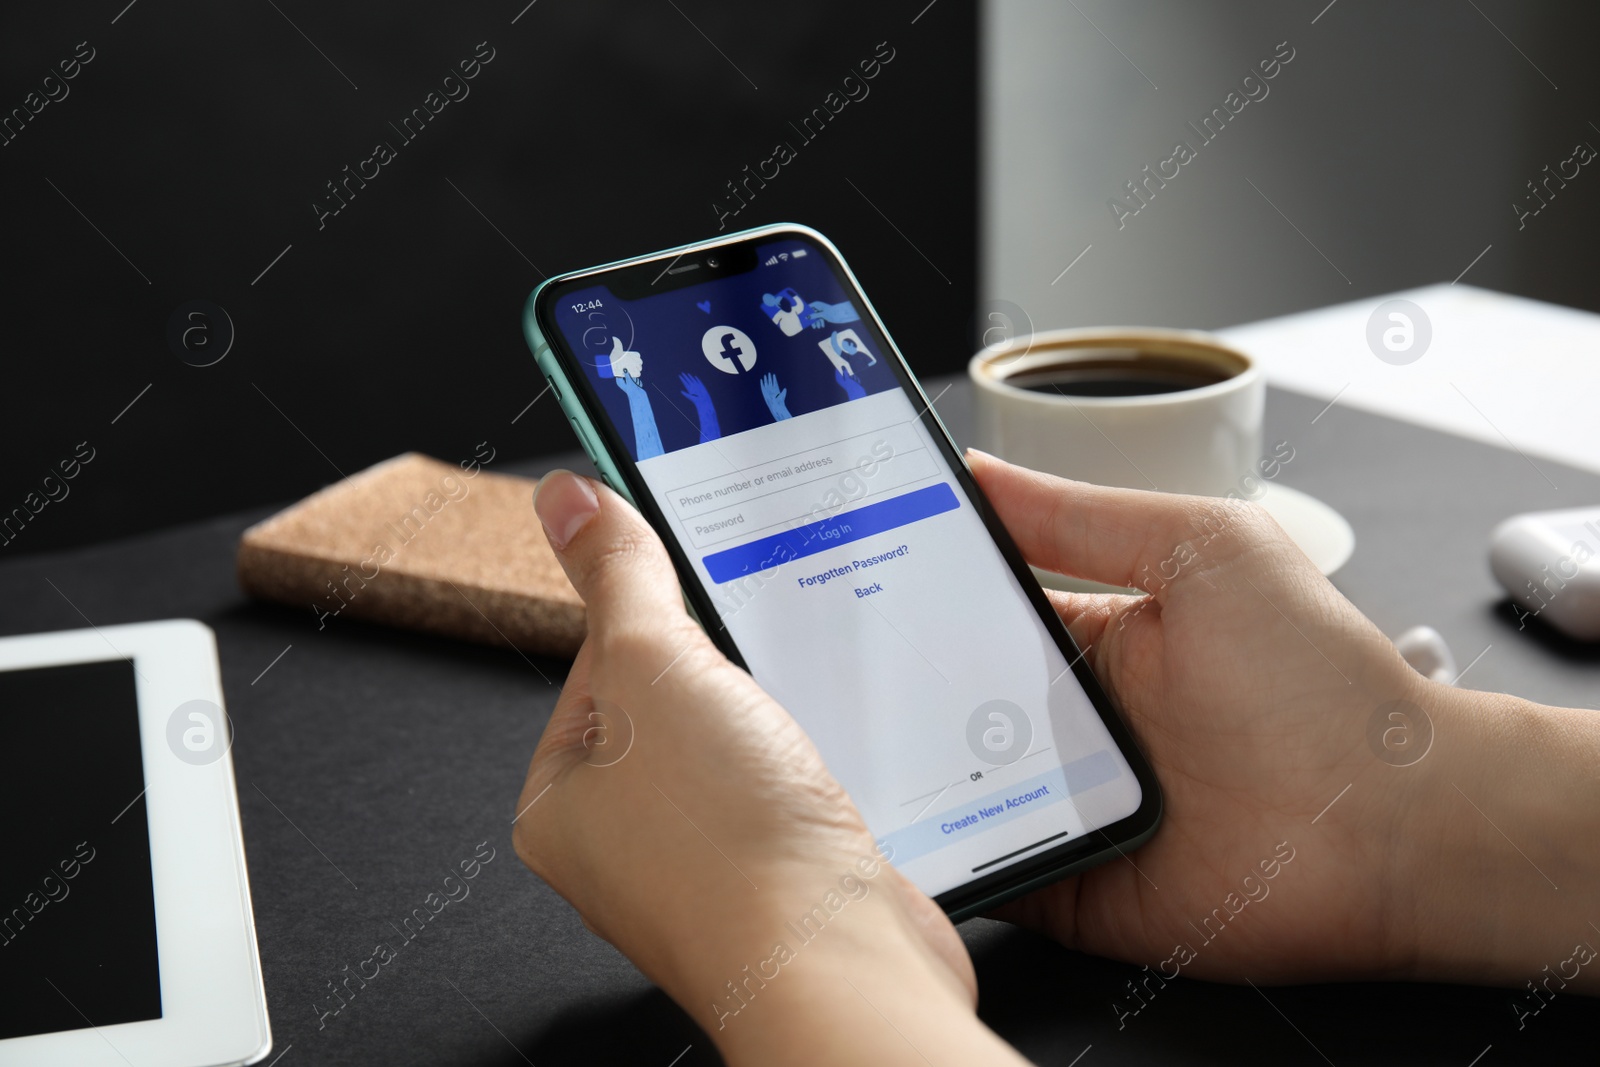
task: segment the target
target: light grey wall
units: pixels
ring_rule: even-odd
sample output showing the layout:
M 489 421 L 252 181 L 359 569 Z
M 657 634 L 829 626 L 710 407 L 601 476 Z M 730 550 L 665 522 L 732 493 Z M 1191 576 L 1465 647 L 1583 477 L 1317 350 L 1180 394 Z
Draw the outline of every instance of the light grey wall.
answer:
M 1593 243 L 1600 221 L 1600 161 L 1584 167 L 1539 214 L 1519 222 L 1510 205 L 1528 194 L 1525 183 L 1570 156 L 1579 139 L 1600 147 L 1600 96 L 1592 51 L 1600 5 L 1451 0 L 1388 2 L 1305 0 L 988 0 L 983 13 L 982 299 L 1020 305 L 1036 327 L 1137 323 L 1212 328 L 1454 278 L 1490 245 L 1466 281 L 1562 303 L 1597 308 Z M 1178 140 L 1197 148 L 1197 157 L 1120 228 L 1107 205 L 1142 168 L 1170 157 Z M 1295 55 L 1208 145 L 1191 130 L 1285 40 Z M 1051 283 L 1087 246 L 1091 248 L 1068 273 Z

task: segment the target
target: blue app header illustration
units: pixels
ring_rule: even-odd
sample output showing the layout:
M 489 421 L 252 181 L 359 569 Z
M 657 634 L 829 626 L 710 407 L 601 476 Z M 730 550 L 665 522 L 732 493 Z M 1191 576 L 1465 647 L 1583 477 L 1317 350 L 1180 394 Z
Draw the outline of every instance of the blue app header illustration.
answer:
M 558 324 L 596 389 L 606 413 L 637 462 L 897 387 L 881 338 L 863 317 L 820 249 L 797 249 L 793 239 L 757 250 L 756 267 L 744 274 L 622 301 L 604 285 L 574 292 L 556 309 Z

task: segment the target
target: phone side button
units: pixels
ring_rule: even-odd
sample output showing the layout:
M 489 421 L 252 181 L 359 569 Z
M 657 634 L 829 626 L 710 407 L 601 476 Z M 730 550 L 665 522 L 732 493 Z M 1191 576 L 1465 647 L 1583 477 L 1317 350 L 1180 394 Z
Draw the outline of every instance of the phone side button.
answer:
M 586 454 L 597 470 L 605 484 L 624 498 L 629 499 L 628 494 L 607 469 L 608 464 L 603 461 L 604 452 L 583 425 L 575 417 L 569 416 L 569 420 Z
M 602 453 L 598 445 L 580 422 L 574 417 L 568 416 L 570 421 L 585 453 L 598 470 L 604 482 L 614 490 L 621 492 L 611 477 L 605 470 L 605 465 L 602 461 Z
M 569 415 L 569 420 L 580 443 L 588 458 L 598 466 L 596 448 L 584 428 L 575 417 Z

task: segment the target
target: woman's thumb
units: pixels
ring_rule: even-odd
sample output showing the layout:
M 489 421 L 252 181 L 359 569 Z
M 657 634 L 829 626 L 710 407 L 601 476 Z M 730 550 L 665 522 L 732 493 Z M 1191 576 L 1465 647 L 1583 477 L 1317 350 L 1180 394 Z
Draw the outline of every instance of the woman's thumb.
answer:
M 534 494 L 534 507 L 559 562 L 587 607 L 589 632 L 595 634 L 632 630 L 658 632 L 674 620 L 688 621 L 676 575 L 662 542 L 637 511 L 609 488 L 568 471 L 556 470 L 542 478 Z

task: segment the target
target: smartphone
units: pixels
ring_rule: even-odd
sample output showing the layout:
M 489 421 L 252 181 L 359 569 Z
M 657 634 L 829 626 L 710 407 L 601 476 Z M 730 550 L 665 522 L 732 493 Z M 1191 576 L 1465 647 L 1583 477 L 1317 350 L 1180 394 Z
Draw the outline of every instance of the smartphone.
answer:
M 764 227 L 549 279 L 525 303 L 524 332 L 550 387 L 605 481 L 641 511 L 667 545 L 691 609 L 722 650 L 792 713 L 862 813 L 884 856 L 957 920 L 1136 848 L 1157 829 L 1162 798 L 1148 764 L 977 485 L 936 411 L 835 246 L 812 228 L 787 224 Z

